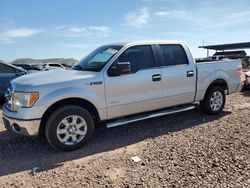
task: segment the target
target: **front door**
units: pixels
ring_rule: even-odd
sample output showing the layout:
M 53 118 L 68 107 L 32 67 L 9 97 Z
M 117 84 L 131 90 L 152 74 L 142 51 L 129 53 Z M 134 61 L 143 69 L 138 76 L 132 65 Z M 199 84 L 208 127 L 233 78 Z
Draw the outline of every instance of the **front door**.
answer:
M 161 77 L 162 71 L 158 65 L 154 54 L 151 45 L 142 45 L 138 46 L 134 46 L 127 49 L 120 55 L 115 63 L 120 62 L 129 62 L 131 66 L 131 73 L 129 74 L 117 76 L 109 76 L 107 72 L 105 75 L 105 82 L 106 96 L 108 116 L 109 119 L 138 113 L 158 109 L 161 104 L 162 90 L 162 81 Z

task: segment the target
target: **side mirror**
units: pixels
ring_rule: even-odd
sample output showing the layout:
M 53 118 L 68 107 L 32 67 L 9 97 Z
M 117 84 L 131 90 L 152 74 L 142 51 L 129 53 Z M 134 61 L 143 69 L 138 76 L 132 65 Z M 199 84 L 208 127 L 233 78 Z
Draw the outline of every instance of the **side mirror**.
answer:
M 117 63 L 110 67 L 109 72 L 108 70 L 108 75 L 111 76 L 118 76 L 122 75 L 129 74 L 131 73 L 131 69 L 130 62 L 117 62 Z

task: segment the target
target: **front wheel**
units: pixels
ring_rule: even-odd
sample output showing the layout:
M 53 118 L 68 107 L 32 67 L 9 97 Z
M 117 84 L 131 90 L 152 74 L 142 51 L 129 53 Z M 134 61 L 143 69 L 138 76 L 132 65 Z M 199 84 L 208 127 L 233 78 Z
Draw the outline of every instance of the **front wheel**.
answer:
M 223 109 L 224 108 L 226 99 L 225 92 L 222 88 L 218 86 L 214 86 L 207 92 L 204 99 L 200 103 L 201 107 L 206 113 L 211 114 L 216 114 L 220 113 Z
M 80 148 L 93 136 L 94 130 L 94 122 L 92 117 L 88 111 L 78 106 L 70 105 L 69 106 L 65 106 L 58 109 L 54 112 L 52 114 L 49 118 L 46 125 L 45 132 L 46 137 L 51 146 L 58 150 L 66 151 L 70 151 L 75 150 Z

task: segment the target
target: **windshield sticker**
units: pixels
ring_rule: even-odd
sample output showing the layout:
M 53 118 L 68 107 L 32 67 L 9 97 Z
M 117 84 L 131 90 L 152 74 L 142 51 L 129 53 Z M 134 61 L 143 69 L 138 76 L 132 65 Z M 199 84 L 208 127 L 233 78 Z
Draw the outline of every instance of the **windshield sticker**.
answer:
M 118 50 L 112 49 L 110 48 L 105 51 L 113 54 L 117 53 Z

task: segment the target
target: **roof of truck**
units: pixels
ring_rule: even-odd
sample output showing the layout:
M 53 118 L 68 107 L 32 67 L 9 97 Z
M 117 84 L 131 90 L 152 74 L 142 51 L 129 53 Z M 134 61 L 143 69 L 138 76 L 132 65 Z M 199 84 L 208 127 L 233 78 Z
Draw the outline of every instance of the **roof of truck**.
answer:
M 136 45 L 151 44 L 168 43 L 175 43 L 179 44 L 180 43 L 184 43 L 184 41 L 180 41 L 166 40 L 146 40 L 142 41 L 137 41 L 123 42 L 113 43 L 109 45 L 119 45 L 123 46 L 128 45 Z

